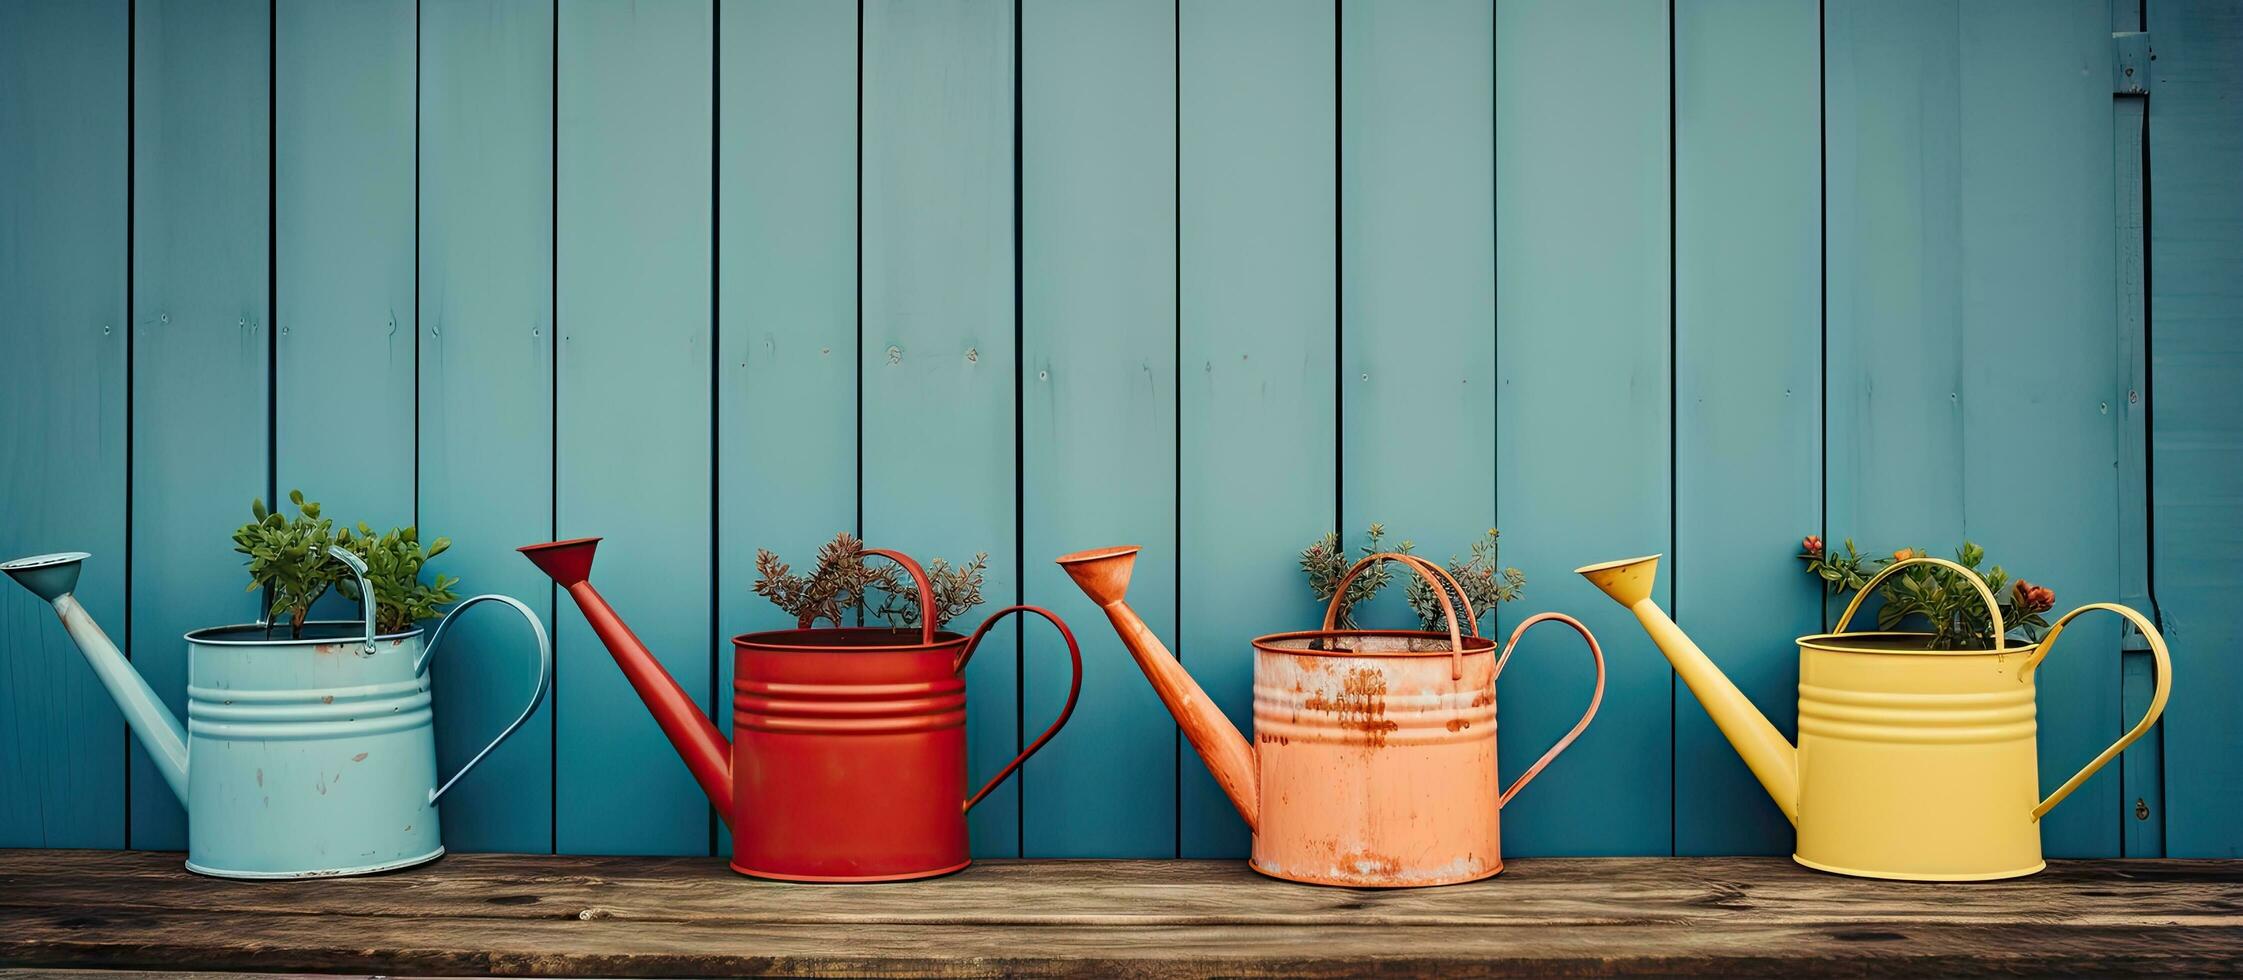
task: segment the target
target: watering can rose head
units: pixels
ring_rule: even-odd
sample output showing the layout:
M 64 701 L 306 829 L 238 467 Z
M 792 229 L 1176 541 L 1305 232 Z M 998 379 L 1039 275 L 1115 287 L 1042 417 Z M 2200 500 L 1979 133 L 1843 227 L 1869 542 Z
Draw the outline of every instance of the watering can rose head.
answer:
M 395 528 L 377 535 L 364 523 L 337 531 L 317 501 L 307 501 L 300 490 L 291 490 L 289 500 L 298 513 L 287 518 L 258 499 L 252 501 L 253 520 L 233 532 L 234 551 L 248 556 L 249 592 L 269 588 L 272 600 L 266 616 L 274 622 L 286 617 L 292 636 L 298 636 L 312 606 L 331 589 L 364 604 L 352 572 L 329 554 L 329 546 L 339 545 L 364 560 L 376 605 L 376 628 L 384 634 L 410 631 L 421 620 L 433 618 L 458 597 L 451 591 L 458 578 L 439 574 L 431 585 L 420 580 L 425 563 L 450 548 L 449 538 L 439 538 L 424 549 L 414 527 Z
M 816 565 L 808 575 L 797 574 L 771 551 L 758 548 L 756 562 L 758 577 L 752 589 L 795 618 L 798 627 L 808 629 L 821 619 L 839 628 L 846 610 L 864 610 L 898 627 L 917 627 L 921 614 L 917 593 L 899 566 L 891 563 L 868 564 L 863 542 L 843 531 L 819 549 Z M 969 562 L 953 567 L 939 557 L 930 562 L 928 573 L 934 596 L 934 623 L 937 629 L 984 602 L 982 591 L 988 556 L 984 551 Z M 870 596 L 876 591 L 884 597 L 877 607 L 872 606 Z
M 1933 649 L 1991 649 L 1999 645 L 1993 634 L 1993 620 L 1969 583 L 1956 571 L 1935 565 L 1916 568 L 1888 578 L 1876 594 L 1885 601 L 1878 613 L 1878 629 L 1891 631 L 1912 617 L 1920 617 L 1933 627 L 1927 645 Z M 1901 548 L 1889 558 L 1873 558 L 1858 551 L 1850 537 L 1842 542 L 1842 551 L 1826 551 L 1820 538 L 1809 534 L 1804 540 L 1805 552 L 1799 556 L 1833 596 L 1861 591 L 1880 569 L 1927 555 L 1921 549 Z M 2012 581 L 1998 564 L 1982 575 L 1987 587 L 1998 597 L 2003 623 L 2029 640 L 2037 640 L 2050 625 L 2041 614 L 2053 608 L 2054 591 L 2019 580 Z M 1955 562 L 1975 573 L 1985 558 L 1984 548 L 1966 540 L 1956 551 Z
M 1521 598 L 1526 577 L 1517 567 L 1498 567 L 1499 530 L 1492 528 L 1469 546 L 1469 559 L 1448 558 L 1447 570 L 1481 616 L 1491 612 L 1500 604 Z M 1386 532 L 1383 523 L 1372 523 L 1357 559 L 1350 559 L 1336 531 L 1324 534 L 1301 552 L 1299 562 L 1317 602 L 1329 602 L 1355 560 L 1387 551 L 1411 554 L 1415 542 L 1406 539 L 1390 550 L 1381 544 Z M 1358 629 L 1353 610 L 1382 592 L 1393 576 L 1392 565 L 1380 564 L 1355 575 L 1341 604 L 1337 624 L 1340 629 Z M 1445 618 L 1438 597 L 1426 579 L 1407 575 L 1406 600 L 1419 619 L 1419 629 L 1438 632 Z

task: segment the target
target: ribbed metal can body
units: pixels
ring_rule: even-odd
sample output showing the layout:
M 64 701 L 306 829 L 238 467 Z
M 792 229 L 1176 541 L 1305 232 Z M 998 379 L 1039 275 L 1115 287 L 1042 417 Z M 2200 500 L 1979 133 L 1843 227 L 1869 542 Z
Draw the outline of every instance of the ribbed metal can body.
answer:
M 966 818 L 966 690 L 956 664 L 967 638 L 943 631 L 930 646 L 903 642 L 892 629 L 866 628 L 780 631 L 735 639 L 732 868 L 757 877 L 805 881 L 884 881 L 928 877 L 958 870 L 970 863 Z
M 429 796 L 437 784 L 429 678 L 413 671 L 424 644 L 420 631 L 376 638 L 372 653 L 358 637 L 265 641 L 260 631 L 226 628 L 188 634 L 189 869 L 227 877 L 298 877 L 366 873 L 417 864 L 442 855 L 439 820 Z
M 1875 651 L 1876 634 L 1850 634 L 1828 647 L 1802 640 L 1798 720 L 1799 777 L 1797 861 L 1808 866 L 1853 875 L 1914 880 L 1983 880 L 2032 874 L 2043 867 L 2039 829 L 2031 814 L 2038 799 L 2035 689 L 2029 668 L 2031 647 L 1986 653 L 1913 650 Z
M 1257 640 L 1253 728 L 1261 801 L 1260 822 L 1252 844 L 1252 866 L 1268 875 L 1311 883 L 1364 887 L 1433 886 L 1487 877 L 1501 871 L 1493 654 L 1484 649 L 1461 656 L 1458 678 L 1442 637 L 1437 655 L 1351 656 L 1303 649 L 1321 634 L 1282 634 Z M 1361 642 L 1374 650 L 1382 646 L 1374 637 Z

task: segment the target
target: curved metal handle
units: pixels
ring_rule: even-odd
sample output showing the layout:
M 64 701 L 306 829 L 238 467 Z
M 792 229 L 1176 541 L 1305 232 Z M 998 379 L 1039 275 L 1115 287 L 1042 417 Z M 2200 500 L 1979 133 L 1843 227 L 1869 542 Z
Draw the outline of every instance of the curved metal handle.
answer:
M 2030 817 L 2036 822 L 2070 794 L 2088 778 L 2146 732 L 2160 717 L 2169 697 L 2171 679 L 2169 654 L 2164 640 L 2153 624 L 2130 607 L 2109 603 L 2091 603 L 2068 612 L 2055 622 L 2036 650 L 2019 671 L 2020 680 L 2027 677 L 2047 655 L 2056 639 L 2071 620 L 2090 610 L 2103 610 L 2116 613 L 2131 621 L 2149 642 L 2156 668 L 2156 679 L 2153 698 L 2143 718 L 2115 743 L 2106 749 L 2034 808 Z
M 881 548 L 865 548 L 863 554 L 885 557 L 902 567 L 912 578 L 916 585 L 920 602 L 921 634 L 921 645 L 934 645 L 936 628 L 933 592 L 929 578 L 921 566 L 913 559 L 899 551 Z
M 1997 599 L 1979 576 L 1968 568 L 1950 560 L 1927 556 L 1918 556 L 1897 561 L 1879 571 L 1857 592 L 1840 617 L 1832 633 L 1843 633 L 1859 607 L 1881 582 L 1903 567 L 1919 564 L 1938 565 L 1959 573 L 1980 595 L 1992 617 L 1994 642 L 1996 649 L 2005 644 L 2006 628 Z M 1941 624 L 1933 624 L 1936 630 Z
M 1477 637 L 1477 614 L 1461 586 L 1448 572 L 1429 560 L 1401 552 L 1383 552 L 1366 556 L 1351 567 L 1338 583 L 1326 611 L 1321 630 L 1325 632 L 1333 632 L 1338 614 L 1353 579 L 1369 566 L 1384 560 L 1397 560 L 1416 571 L 1435 591 L 1448 623 L 1452 660 L 1452 680 L 1462 679 L 1461 659 L 1463 652 L 1459 624 L 1450 595 L 1450 589 L 1464 602 L 1469 635 Z
M 327 550 L 329 555 L 346 565 L 351 571 L 356 579 L 360 594 L 364 623 L 363 653 L 370 655 L 376 652 L 376 596 L 367 577 L 367 566 L 358 555 L 339 545 L 329 545 Z
M 1598 642 L 1586 626 L 1570 616 L 1552 612 L 1544 612 L 1528 618 L 1516 627 L 1495 667 L 1495 676 L 1499 676 L 1523 635 L 1530 627 L 1545 621 L 1562 622 L 1578 632 L 1586 642 L 1596 668 L 1595 688 L 1587 710 L 1572 729 L 1500 794 L 1498 805 L 1499 810 L 1525 785 L 1576 739 L 1586 728 L 1600 707 L 1606 680 L 1605 665 Z
M 520 601 L 504 595 L 487 594 L 473 597 L 459 603 L 450 610 L 432 633 L 428 645 L 414 664 L 414 676 L 421 676 L 429 666 L 449 625 L 466 609 L 485 601 L 501 602 L 515 609 L 529 624 L 537 645 L 539 657 L 539 678 L 533 697 L 519 715 L 452 776 L 429 794 L 428 803 L 433 806 L 443 795 L 492 751 L 521 727 L 544 699 L 550 687 L 553 673 L 553 660 L 547 632 L 532 610 Z
M 1083 673 L 1079 647 L 1069 627 L 1054 614 L 1040 607 L 1016 604 L 994 613 L 978 627 L 955 663 L 953 673 L 962 672 L 987 631 L 1005 616 L 1017 612 L 1032 612 L 1045 618 L 1059 631 L 1067 646 L 1073 666 L 1073 677 L 1065 705 L 1056 720 L 1033 742 L 965 802 L 962 809 L 968 811 L 1013 773 L 1032 755 L 1051 739 L 1070 718 L 1078 699 Z

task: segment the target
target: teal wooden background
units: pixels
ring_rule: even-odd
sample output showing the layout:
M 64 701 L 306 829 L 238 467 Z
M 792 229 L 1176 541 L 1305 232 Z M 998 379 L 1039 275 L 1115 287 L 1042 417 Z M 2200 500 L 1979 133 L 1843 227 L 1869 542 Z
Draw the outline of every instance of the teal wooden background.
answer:
M 1613 670 L 1600 720 L 1505 816 L 1511 854 L 1780 853 L 1789 831 L 1631 620 L 1568 571 L 1587 561 L 1667 551 L 1661 600 L 1786 728 L 1795 636 L 1830 613 L 1790 556 L 1803 533 L 1944 550 L 1966 535 L 2070 604 L 2121 597 L 2163 617 L 2180 675 L 2165 726 L 2048 818 L 2055 855 L 2243 855 L 2243 666 L 2243 517 L 2243 9 L 2207 0 L 471 0 L 0 0 L 0 553 L 93 550 L 81 596 L 167 697 L 184 684 L 182 631 L 255 615 L 224 537 L 253 497 L 299 485 L 337 511 L 452 536 L 444 570 L 535 602 L 554 622 L 560 663 L 554 700 L 445 807 L 457 849 L 705 854 L 717 847 L 714 818 L 582 621 L 511 548 L 555 536 L 607 535 L 595 580 L 686 687 L 716 708 L 728 635 L 781 622 L 749 589 L 758 544 L 800 560 L 836 529 L 928 557 L 990 553 L 989 600 L 1052 605 L 1085 639 L 1085 697 L 1070 728 L 972 817 L 981 855 L 1239 855 L 1244 831 L 1098 616 L 1049 559 L 1094 544 L 1144 544 L 1131 600 L 1236 719 L 1247 719 L 1249 637 L 1314 620 L 1293 556 L 1316 533 L 1379 521 L 1441 555 L 1495 525 L 1529 589 L 1499 627 L 1541 608 L 1576 613 L 1601 633 Z M 0 846 L 181 847 L 184 819 L 49 616 L 13 588 L 0 594 Z M 2112 623 L 2086 621 L 2042 671 L 2043 781 L 2064 775 L 2121 731 L 2149 678 Z M 973 768 L 988 773 L 1044 725 L 1065 692 L 1063 649 L 1035 624 L 999 630 L 971 668 Z M 474 623 L 437 667 L 447 767 L 504 722 L 530 681 L 521 637 Z M 1573 721 L 1589 681 L 1573 643 L 1530 637 L 1503 684 L 1503 766 L 1516 770 Z M 2148 30 L 2159 56 L 2150 95 L 2113 95 L 2114 32 Z

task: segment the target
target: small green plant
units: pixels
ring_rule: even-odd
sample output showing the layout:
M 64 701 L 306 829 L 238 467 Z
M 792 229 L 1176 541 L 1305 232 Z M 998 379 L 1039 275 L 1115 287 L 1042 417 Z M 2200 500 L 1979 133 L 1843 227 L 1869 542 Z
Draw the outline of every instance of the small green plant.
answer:
M 416 527 L 394 528 L 377 536 L 363 521 L 354 535 L 348 528 L 341 531 L 336 541 L 367 564 L 367 579 L 376 594 L 376 631 L 385 634 L 405 632 L 420 621 L 441 615 L 444 607 L 458 600 L 451 588 L 459 579 L 439 573 L 432 584 L 420 580 L 424 564 L 449 549 L 450 539 L 440 537 L 424 549 L 418 540 Z M 355 578 L 346 571 L 336 580 L 337 591 L 363 604 Z
M 451 589 L 459 580 L 439 573 L 433 586 L 419 580 L 424 564 L 450 547 L 449 539 L 440 538 L 424 551 L 413 526 L 375 534 L 362 522 L 355 535 L 347 527 L 338 534 L 316 501 L 307 501 L 300 490 L 290 490 L 289 500 L 298 511 L 293 519 L 267 509 L 261 499 L 252 499 L 253 520 L 232 533 L 236 552 L 249 556 L 250 590 L 270 589 L 269 622 L 287 620 L 290 638 L 298 638 L 313 605 L 332 588 L 364 606 L 351 570 L 328 554 L 329 545 L 339 544 L 365 560 L 374 591 L 376 627 L 382 633 L 404 632 L 442 612 L 442 606 L 457 600 Z
M 1490 527 L 1485 537 L 1470 544 L 1468 559 L 1460 561 L 1452 554 L 1446 566 L 1479 617 L 1491 615 L 1499 604 L 1514 601 L 1521 597 L 1525 580 L 1524 573 L 1514 567 L 1498 567 L 1499 530 Z M 1420 618 L 1421 629 L 1429 631 L 1445 630 L 1444 616 L 1432 587 L 1422 576 L 1411 575 L 1407 580 L 1407 601 Z
M 1491 528 L 1483 538 L 1472 543 L 1467 560 L 1451 556 L 1446 566 L 1480 615 L 1489 615 L 1500 603 L 1514 601 L 1522 595 L 1526 577 L 1516 568 L 1498 566 L 1499 531 Z M 1406 598 L 1424 630 L 1446 630 L 1445 619 L 1432 586 L 1416 573 L 1388 562 L 1363 570 L 1351 584 L 1334 628 L 1348 630 L 1361 628 L 1354 617 L 1355 609 L 1380 593 L 1397 575 L 1407 582 Z M 1318 601 L 1329 602 L 1340 579 L 1353 564 L 1336 533 L 1326 533 L 1301 552 L 1300 564 Z M 1381 546 L 1386 533 L 1383 523 L 1372 523 L 1357 559 L 1389 550 L 1406 554 L 1413 553 L 1414 541 L 1405 540 L 1391 550 Z
M 1900 572 L 1881 585 L 1877 593 L 1884 601 L 1878 612 L 1878 629 L 1892 631 L 1914 617 L 1933 627 L 1927 646 L 1932 649 L 1991 649 L 1996 646 L 1991 616 L 1979 594 L 1960 573 L 1942 566 L 1922 565 Z M 1817 535 L 1803 537 L 1801 559 L 1807 562 L 1808 571 L 1823 580 L 1828 594 L 1858 593 L 1881 568 L 1925 553 L 1911 548 L 1898 549 L 1888 557 L 1863 555 L 1850 538 L 1843 541 L 1844 554 L 1832 553 Z M 1980 576 L 1997 600 L 2007 630 L 2035 642 L 2050 625 L 2042 615 L 2053 607 L 2054 592 L 2021 579 L 2014 580 L 1997 564 Z M 1956 563 L 1976 573 L 1986 554 L 1980 546 L 1966 540 L 1955 552 Z
M 234 550 L 247 556 L 251 582 L 245 591 L 270 590 L 271 599 L 266 618 L 277 621 L 285 615 L 292 637 L 298 636 L 312 605 L 348 571 L 325 551 L 333 539 L 331 520 L 321 517 L 319 503 L 306 501 L 300 490 L 292 490 L 288 498 L 298 511 L 293 519 L 267 509 L 261 498 L 252 499 L 253 520 L 233 532 Z
M 1327 532 L 1300 553 L 1299 564 L 1307 577 L 1313 594 L 1319 602 L 1330 602 L 1340 581 L 1352 564 L 1337 532 Z M 1336 629 L 1351 630 L 1360 628 L 1354 618 L 1354 610 L 1377 595 L 1391 581 L 1394 571 L 1392 562 L 1384 562 L 1360 572 L 1349 586 L 1334 624 Z M 1389 550 L 1407 553 L 1413 549 L 1415 543 L 1406 539 L 1393 549 L 1385 549 L 1381 543 L 1386 533 L 1383 524 L 1374 522 L 1368 527 L 1366 544 L 1361 546 L 1359 558 Z
M 755 591 L 795 618 L 799 628 L 809 629 L 821 620 L 837 626 L 844 625 L 844 616 L 852 611 L 868 613 L 898 627 L 917 627 L 921 614 L 916 586 L 900 567 L 882 558 L 878 564 L 867 562 L 863 543 L 844 531 L 819 549 L 816 564 L 808 575 L 799 574 L 767 549 L 757 549 Z M 937 557 L 926 568 L 936 605 L 935 625 L 939 628 L 985 601 L 982 593 L 988 556 L 980 552 L 971 561 L 954 567 Z M 872 593 L 882 594 L 877 607 L 872 605 Z

